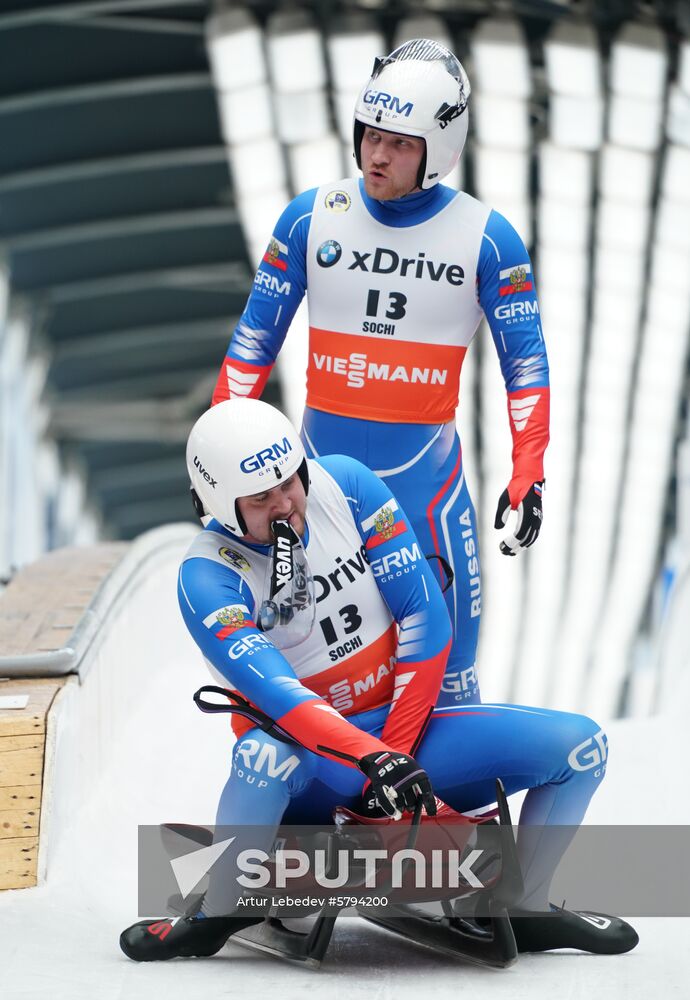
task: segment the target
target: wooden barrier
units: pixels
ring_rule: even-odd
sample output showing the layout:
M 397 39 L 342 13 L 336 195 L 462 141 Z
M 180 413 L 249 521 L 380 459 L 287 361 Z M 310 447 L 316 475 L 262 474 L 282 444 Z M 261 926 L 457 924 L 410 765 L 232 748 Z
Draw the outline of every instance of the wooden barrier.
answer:
M 13 676 L 45 676 L 55 673 L 67 673 L 70 668 L 60 671 L 46 670 L 44 675 L 34 673 L 30 668 L 21 669 L 21 660 L 59 653 L 69 646 L 74 634 L 100 587 L 128 551 L 128 543 L 110 542 L 83 548 L 64 548 L 49 553 L 19 571 L 0 595 L 0 661 L 8 662 L 13 658 L 18 669 L 7 671 Z M 0 662 L 0 677 L 4 668 Z
M 74 732 L 59 728 L 65 707 L 75 704 L 71 694 L 88 681 L 89 670 L 98 660 L 99 645 L 118 610 L 170 550 L 180 557 L 196 531 L 191 525 L 166 525 L 142 536 L 134 542 L 110 542 L 53 551 L 19 570 L 0 593 L 0 890 L 33 886 L 47 878 L 52 833 L 56 822 L 69 811 L 71 790 L 82 773 L 71 774 L 70 768 L 79 768 L 79 751 Z M 90 689 L 99 692 L 101 683 L 109 684 L 114 678 L 95 678 Z M 11 699 L 22 698 L 27 702 L 12 706 Z M 58 766 L 57 751 L 63 752 Z
M 57 679 L 30 679 L 0 680 L 0 889 L 12 889 L 35 885 L 37 880 L 38 838 L 42 794 L 46 723 L 46 717 L 54 698 L 65 680 Z M 2 708 L 3 700 L 12 697 L 25 698 L 29 697 L 24 708 Z

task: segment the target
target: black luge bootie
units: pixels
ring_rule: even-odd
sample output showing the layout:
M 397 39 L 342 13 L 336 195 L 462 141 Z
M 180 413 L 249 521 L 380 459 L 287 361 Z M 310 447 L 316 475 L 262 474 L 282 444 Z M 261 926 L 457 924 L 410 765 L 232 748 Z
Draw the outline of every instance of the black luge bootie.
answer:
M 510 919 L 519 952 L 539 952 L 556 949 L 569 948 L 599 954 L 620 954 L 631 951 L 640 939 L 632 926 L 618 917 L 584 911 L 576 912 L 558 908 L 551 905 L 551 912 L 540 913 L 516 909 L 511 910 Z
M 127 957 L 139 962 L 165 960 L 177 957 L 209 957 L 220 950 L 232 934 L 246 927 L 262 922 L 262 917 L 239 916 L 233 915 L 201 918 L 192 916 L 141 921 L 124 930 L 120 937 L 120 947 Z

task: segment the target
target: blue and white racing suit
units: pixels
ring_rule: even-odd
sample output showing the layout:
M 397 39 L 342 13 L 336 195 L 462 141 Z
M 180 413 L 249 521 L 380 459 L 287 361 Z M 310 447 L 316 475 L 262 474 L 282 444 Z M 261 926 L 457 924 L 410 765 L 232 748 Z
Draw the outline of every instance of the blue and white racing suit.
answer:
M 413 755 L 429 775 L 436 794 L 456 810 L 468 811 L 494 802 L 496 777 L 502 778 L 508 794 L 529 788 L 519 821 L 534 834 L 518 840 L 526 887 L 524 905 L 546 908 L 548 887 L 555 868 L 606 769 L 607 739 L 595 723 L 583 716 L 513 705 L 468 705 L 434 708 L 448 656 L 452 631 L 444 601 L 404 508 L 372 472 L 348 456 L 331 456 L 308 462 L 310 479 L 304 544 L 316 587 L 316 621 L 310 637 L 281 652 L 255 624 L 271 548 L 249 544 L 212 522 L 196 537 L 179 570 L 179 605 L 188 628 L 215 674 L 279 724 L 295 743 L 284 743 L 242 720 L 232 758 L 231 773 L 218 805 L 217 824 L 224 839 L 223 827 L 263 826 L 266 843 L 250 845 L 268 851 L 279 823 L 329 823 L 334 805 L 358 807 L 365 779 L 353 761 L 388 748 Z M 235 842 L 218 863 L 203 904 L 206 915 L 230 912 L 237 903 L 236 855 L 244 847 L 240 830 Z M 563 833 L 544 837 L 544 826 L 563 826 Z
M 405 508 L 426 556 L 442 557 L 452 569 L 453 581 L 445 596 L 455 635 L 439 705 L 479 702 L 475 663 L 481 604 L 480 562 L 475 513 L 466 482 L 455 420 L 462 361 L 483 315 L 488 319 L 504 378 L 513 443 L 513 473 L 507 489 L 514 509 L 535 482 L 543 480 L 543 456 L 548 440 L 549 400 L 548 368 L 530 259 L 522 240 L 504 217 L 469 196 L 441 185 L 388 203 L 368 198 L 361 181 L 343 180 L 300 194 L 281 215 L 254 279 L 253 290 L 233 334 L 214 394 L 214 403 L 233 396 L 260 396 L 300 301 L 307 292 L 310 324 L 306 406 L 302 434 L 308 456 L 347 453 L 373 469 L 390 487 Z M 447 580 L 441 559 L 431 563 L 439 581 Z

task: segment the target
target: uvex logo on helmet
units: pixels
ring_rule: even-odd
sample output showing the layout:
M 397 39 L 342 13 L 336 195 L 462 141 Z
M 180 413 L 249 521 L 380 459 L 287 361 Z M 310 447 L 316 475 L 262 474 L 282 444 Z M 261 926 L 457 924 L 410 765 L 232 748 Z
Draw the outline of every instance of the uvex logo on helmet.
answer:
M 197 455 L 194 458 L 194 463 L 195 467 L 199 470 L 200 475 L 215 489 L 217 484 L 217 480 L 212 477 L 208 472 L 202 465 Z
M 244 458 L 240 463 L 240 468 L 242 472 L 249 473 L 261 470 L 268 464 L 284 464 L 292 450 L 292 446 L 286 435 L 281 442 L 277 442 L 272 445 Z
M 384 110 L 392 114 L 403 115 L 408 118 L 414 107 L 413 102 L 407 102 L 403 104 L 397 96 L 389 94 L 383 91 L 369 89 L 365 91 L 363 98 L 364 103 Z

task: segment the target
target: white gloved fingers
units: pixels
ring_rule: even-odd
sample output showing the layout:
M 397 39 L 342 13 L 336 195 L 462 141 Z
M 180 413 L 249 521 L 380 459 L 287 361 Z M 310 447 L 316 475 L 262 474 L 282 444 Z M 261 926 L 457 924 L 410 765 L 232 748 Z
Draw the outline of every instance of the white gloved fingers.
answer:
M 510 535 L 500 541 L 499 547 L 502 554 L 509 556 L 516 556 L 521 547 L 521 544 L 514 535 Z
M 522 548 L 527 548 L 533 545 L 536 540 L 537 540 L 539 533 L 538 529 L 534 528 L 531 528 L 522 544 Z
M 402 813 L 397 807 L 396 802 L 398 795 L 395 789 L 392 786 L 386 785 L 383 788 L 384 793 L 390 807 L 384 805 L 383 807 L 387 814 L 395 820 L 400 820 L 402 817 Z
M 522 502 L 514 512 L 509 506 L 505 514 L 504 525 L 507 523 L 508 517 L 511 513 L 515 513 L 516 517 L 513 533 L 504 537 L 500 543 L 500 550 L 504 555 L 515 556 L 524 543 L 520 535 L 520 530 L 522 526 L 524 511 Z

